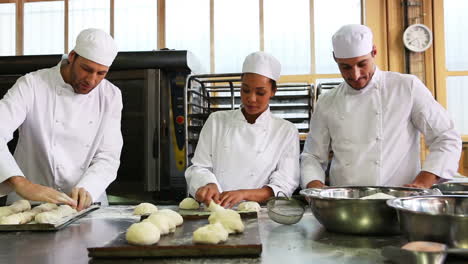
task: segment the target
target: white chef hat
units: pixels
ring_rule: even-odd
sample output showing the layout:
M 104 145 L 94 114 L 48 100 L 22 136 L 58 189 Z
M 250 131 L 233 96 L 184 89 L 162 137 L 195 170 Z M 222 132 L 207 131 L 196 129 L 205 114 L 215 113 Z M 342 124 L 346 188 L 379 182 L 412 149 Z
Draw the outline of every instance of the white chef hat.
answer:
M 243 64 L 242 73 L 255 73 L 269 78 L 275 81 L 279 80 L 281 69 L 281 64 L 276 58 L 269 54 L 264 52 L 259 51 L 249 54 L 245 59 Z
M 87 59 L 92 61 L 109 67 L 111 65 L 117 54 L 118 50 L 117 46 L 113 38 L 107 33 L 102 30 L 93 28 L 89 28 L 80 32 L 76 40 L 76 44 L 74 50 L 77 54 Z
M 367 26 L 356 24 L 350 24 L 342 27 L 333 35 L 332 39 L 334 54 L 336 58 L 352 58 L 362 56 L 367 54 L 372 51 L 373 43 L 373 36 L 371 30 Z

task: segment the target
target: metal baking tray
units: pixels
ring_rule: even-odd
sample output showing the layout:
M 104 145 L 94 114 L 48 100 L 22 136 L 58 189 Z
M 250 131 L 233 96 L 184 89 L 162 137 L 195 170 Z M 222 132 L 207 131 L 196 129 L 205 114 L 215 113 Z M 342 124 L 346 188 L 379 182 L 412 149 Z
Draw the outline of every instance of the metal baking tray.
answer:
M 100 203 L 98 204 L 94 204 L 87 208 L 77 213 L 70 216 L 64 218 L 60 221 L 54 224 L 41 224 L 34 221 L 30 222 L 26 224 L 10 225 L 0 225 L 0 232 L 5 231 L 56 231 L 61 229 L 67 226 L 80 218 L 81 218 L 92 211 L 96 210 L 100 208 Z

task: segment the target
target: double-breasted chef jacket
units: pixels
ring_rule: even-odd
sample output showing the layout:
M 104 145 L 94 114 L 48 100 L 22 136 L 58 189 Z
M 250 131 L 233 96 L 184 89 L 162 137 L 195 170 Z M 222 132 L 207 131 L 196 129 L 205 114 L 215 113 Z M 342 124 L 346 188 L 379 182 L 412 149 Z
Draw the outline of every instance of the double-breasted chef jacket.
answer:
M 382 71 L 377 68 L 367 87 L 357 91 L 344 82 L 329 92 L 320 96 L 310 123 L 310 129 L 301 158 L 301 184 L 304 189 L 308 182 L 315 180 L 325 181 L 324 167 L 328 163 L 330 147 L 333 152 L 333 157 L 330 168 L 330 182 L 331 186 L 356 185 L 399 186 L 412 182 L 421 170 L 430 172 L 444 179 L 451 179 L 456 172 L 461 151 L 461 139 L 447 111 L 436 101 L 422 82 L 416 77 L 411 75 Z M 420 158 L 420 132 L 424 135 L 430 151 L 421 169 Z
M 122 106 L 122 98 L 120 90 L 104 78 L 89 94 L 76 94 L 71 86 L 63 81 L 60 71 L 60 65 L 67 62 L 63 61 L 56 66 L 30 73 L 18 79 L 14 86 L 10 89 L 0 102 L 0 182 L 12 176 L 24 176 L 34 183 L 51 187 L 69 194 L 73 187 L 84 187 L 91 195 L 94 202 L 101 202 L 107 204 L 105 190 L 116 177 L 118 168 L 120 164 L 120 155 L 123 143 L 120 127 Z M 5 183 L 1 183 L 0 188 L 0 193 L 4 195 L 9 193 L 7 204 L 21 198 Z M 7 147 L 7 142 L 11 140 L 13 133 L 19 127 L 19 138 L 13 158 Z
M 186 170 L 185 175 L 190 194 L 194 197 L 199 188 L 209 183 L 216 183 L 219 192 L 242 189 L 255 189 L 269 186 L 276 196 L 280 191 L 289 196 L 299 186 L 299 140 L 297 128 L 290 122 L 275 116 L 268 109 L 259 116 L 253 125 L 248 123 L 240 109 L 212 113 L 207 120 L 202 129 L 191 166 Z

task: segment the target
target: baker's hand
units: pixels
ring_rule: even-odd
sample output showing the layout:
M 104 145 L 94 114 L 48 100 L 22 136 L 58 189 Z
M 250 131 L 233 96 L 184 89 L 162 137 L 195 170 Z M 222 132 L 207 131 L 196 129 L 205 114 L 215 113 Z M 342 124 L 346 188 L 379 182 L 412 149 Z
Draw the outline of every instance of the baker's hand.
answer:
M 326 187 L 326 185 L 320 181 L 319 180 L 315 180 L 310 182 L 309 182 L 306 187 L 309 188 L 321 188 Z
M 421 171 L 412 183 L 408 184 L 405 184 L 404 187 L 423 188 L 429 188 L 439 180 L 439 177 L 436 175 L 432 173 L 425 171 Z
M 80 211 L 89 207 L 93 201 L 91 196 L 89 192 L 84 188 L 80 187 L 75 187 L 72 189 L 71 196 L 74 201 L 76 201 L 77 205 L 76 207 L 77 211 Z
M 16 193 L 22 197 L 28 200 L 44 202 L 52 203 L 56 204 L 61 203 L 67 204 L 73 207 L 77 205 L 75 201 L 64 193 L 56 190 L 52 188 L 37 184 L 32 183 L 24 177 L 20 176 L 14 176 L 7 179 L 8 183 L 12 186 Z
M 220 202 L 219 198 L 220 194 L 217 185 L 214 183 L 210 183 L 206 185 L 201 187 L 197 190 L 197 191 L 195 195 L 196 200 L 203 203 L 207 206 L 209 206 L 209 205 L 212 200 L 216 203 L 219 204 Z
M 246 195 L 244 190 L 236 190 L 234 191 L 228 191 L 221 193 L 220 198 L 220 205 L 226 208 L 231 208 L 235 205 L 243 200 L 245 200 L 245 197 Z

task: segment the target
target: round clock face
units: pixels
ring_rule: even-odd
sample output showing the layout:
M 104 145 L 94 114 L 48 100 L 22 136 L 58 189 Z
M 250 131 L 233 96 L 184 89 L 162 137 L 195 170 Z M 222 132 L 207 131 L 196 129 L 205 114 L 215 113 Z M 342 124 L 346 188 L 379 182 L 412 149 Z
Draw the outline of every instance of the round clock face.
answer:
M 408 27 L 404 32 L 403 37 L 403 41 L 406 48 L 414 52 L 422 52 L 429 48 L 432 43 L 432 33 L 430 29 L 426 26 L 422 24 L 413 24 Z

